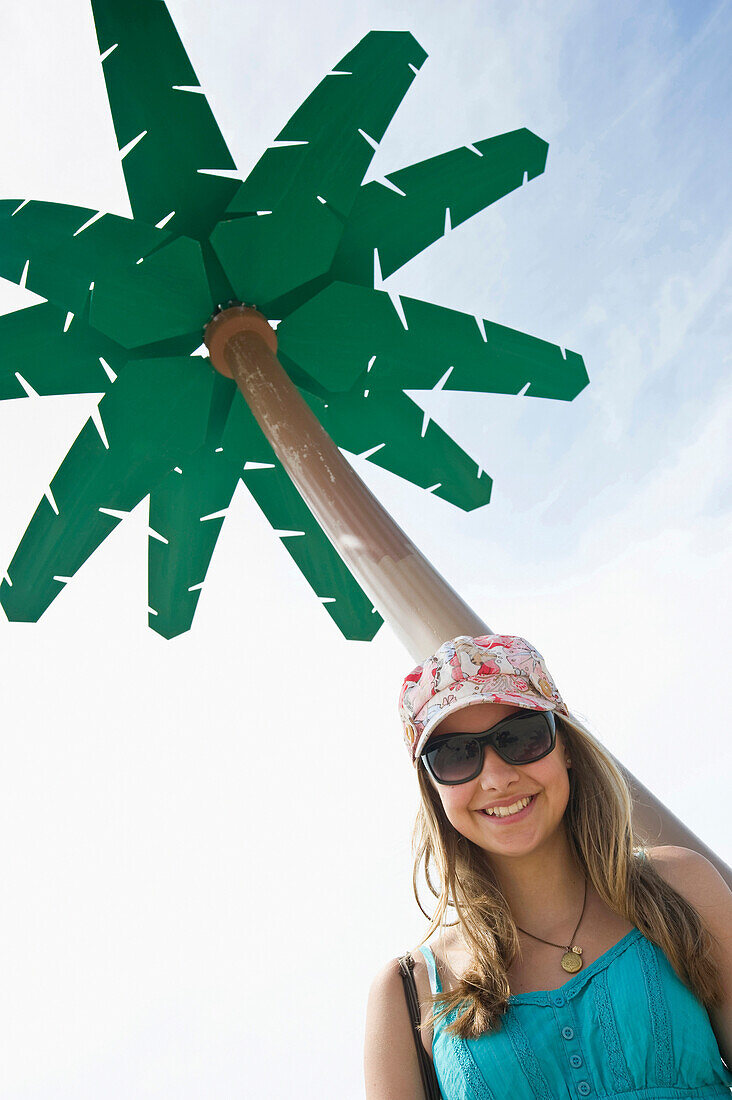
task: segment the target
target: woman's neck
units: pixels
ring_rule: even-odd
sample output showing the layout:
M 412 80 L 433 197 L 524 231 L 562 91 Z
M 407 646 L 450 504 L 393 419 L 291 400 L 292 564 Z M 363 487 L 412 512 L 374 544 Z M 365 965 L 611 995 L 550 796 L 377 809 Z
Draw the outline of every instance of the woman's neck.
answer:
M 491 852 L 489 859 L 516 924 L 527 931 L 548 939 L 556 932 L 567 933 L 567 924 L 577 924 L 582 909 L 585 887 L 584 876 L 571 851 L 564 830 L 557 830 L 542 848 L 521 857 L 498 856 Z

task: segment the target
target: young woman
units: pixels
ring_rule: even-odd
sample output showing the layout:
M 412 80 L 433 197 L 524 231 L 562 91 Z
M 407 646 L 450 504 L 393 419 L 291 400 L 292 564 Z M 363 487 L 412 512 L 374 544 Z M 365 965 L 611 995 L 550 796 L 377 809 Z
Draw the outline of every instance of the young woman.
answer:
M 732 1058 L 732 893 L 707 859 L 682 847 L 643 847 L 631 819 L 632 802 L 626 782 L 607 752 L 566 708 L 539 653 L 522 638 L 494 635 L 449 641 L 405 679 L 399 703 L 405 739 L 417 769 L 421 802 L 416 828 L 415 895 L 420 866 L 437 903 L 423 944 L 412 952 L 421 1016 L 420 1043 L 434 1066 L 443 1100 L 581 1100 L 609 1096 L 655 1100 L 730 1098 Z M 367 1100 L 424 1100 L 425 1090 L 398 959 L 376 977 L 369 996 L 365 1060 Z M 694 740 L 679 737 L 679 768 L 693 769 Z

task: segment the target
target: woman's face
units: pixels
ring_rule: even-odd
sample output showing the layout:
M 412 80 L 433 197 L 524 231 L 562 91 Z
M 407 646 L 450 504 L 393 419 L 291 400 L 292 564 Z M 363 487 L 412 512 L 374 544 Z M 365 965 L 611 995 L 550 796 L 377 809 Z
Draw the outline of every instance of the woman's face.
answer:
M 483 770 L 477 778 L 459 785 L 440 785 L 433 781 L 448 819 L 455 829 L 486 852 L 509 855 L 525 854 L 538 848 L 560 825 L 568 802 L 569 782 L 565 749 L 558 729 L 555 746 L 547 756 L 532 764 L 515 765 L 504 761 L 491 746 L 485 744 Z M 447 716 L 434 731 L 442 735 L 449 733 L 476 733 L 485 731 L 514 713 L 521 713 L 523 708 L 488 702 L 470 706 Z M 509 806 L 525 796 L 534 796 L 528 807 L 515 816 L 499 817 L 486 814 L 486 809 L 497 804 Z

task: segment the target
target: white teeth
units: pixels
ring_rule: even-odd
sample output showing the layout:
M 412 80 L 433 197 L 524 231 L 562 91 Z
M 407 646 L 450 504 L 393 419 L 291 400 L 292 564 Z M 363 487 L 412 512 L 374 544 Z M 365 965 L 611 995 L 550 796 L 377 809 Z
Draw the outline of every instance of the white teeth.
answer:
M 495 816 L 507 817 L 518 812 L 527 806 L 531 800 L 531 796 L 520 800 L 508 807 L 499 807 L 492 809 L 486 809 L 484 812 L 490 815 Z

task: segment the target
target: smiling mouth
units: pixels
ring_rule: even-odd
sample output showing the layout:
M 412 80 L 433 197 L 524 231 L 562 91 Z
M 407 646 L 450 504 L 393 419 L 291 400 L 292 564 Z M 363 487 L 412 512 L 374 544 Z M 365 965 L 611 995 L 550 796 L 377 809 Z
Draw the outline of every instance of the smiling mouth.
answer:
M 486 809 L 477 811 L 489 819 L 503 822 L 518 819 L 527 816 L 535 800 L 536 794 L 529 797 L 528 802 L 512 812 L 508 812 L 508 808 L 498 808 L 491 812 Z

